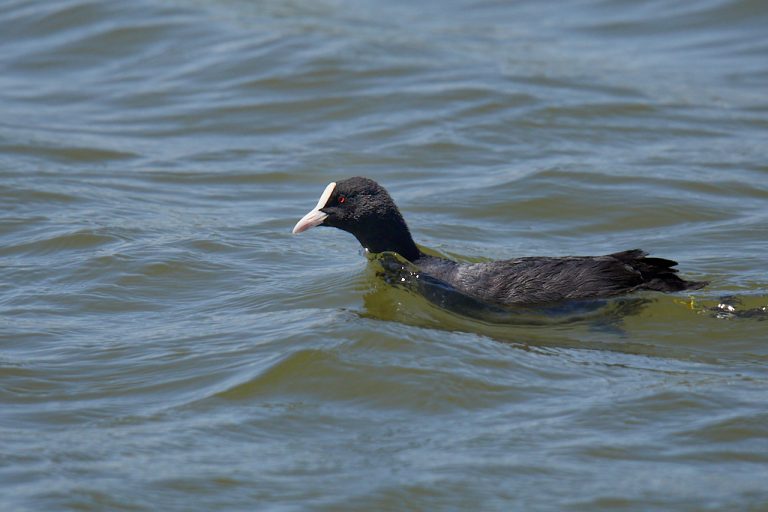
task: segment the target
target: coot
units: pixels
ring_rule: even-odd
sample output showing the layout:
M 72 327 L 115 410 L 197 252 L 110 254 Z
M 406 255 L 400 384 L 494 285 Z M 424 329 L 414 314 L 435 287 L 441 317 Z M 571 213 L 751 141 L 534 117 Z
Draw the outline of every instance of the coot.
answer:
M 328 184 L 316 206 L 301 219 L 293 229 L 294 235 L 316 226 L 330 226 L 349 232 L 371 253 L 394 252 L 413 263 L 420 271 L 446 283 L 465 294 L 486 302 L 507 305 L 531 305 L 569 300 L 599 299 L 641 290 L 672 292 L 700 288 L 709 283 L 702 281 L 686 281 L 677 276 L 676 261 L 648 256 L 646 252 L 636 249 L 600 256 L 528 257 L 480 263 L 462 263 L 425 254 L 418 249 L 400 212 L 386 190 L 373 180 L 362 177 L 353 177 Z

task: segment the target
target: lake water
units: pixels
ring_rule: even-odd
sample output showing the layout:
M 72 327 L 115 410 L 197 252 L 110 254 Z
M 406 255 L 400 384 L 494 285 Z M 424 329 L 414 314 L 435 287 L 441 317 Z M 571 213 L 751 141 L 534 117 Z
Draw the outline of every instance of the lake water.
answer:
M 493 2 L 476 0 L 441 2 L 182 0 L 164 1 L 0 0 L 0 509 L 10 511 L 69 510 L 584 510 L 768 510 L 768 318 L 768 105 L 768 3 L 755 0 L 680 2 L 610 0 Z M 292 237 L 291 227 L 317 200 L 327 182 L 354 175 L 370 176 L 389 188 L 421 246 L 466 261 L 534 255 L 600 254 L 638 247 L 680 262 L 681 276 L 712 281 L 694 294 L 646 294 L 609 302 L 601 310 L 559 316 L 541 312 L 502 321 L 439 307 L 412 289 L 390 285 L 349 234 L 320 228 Z

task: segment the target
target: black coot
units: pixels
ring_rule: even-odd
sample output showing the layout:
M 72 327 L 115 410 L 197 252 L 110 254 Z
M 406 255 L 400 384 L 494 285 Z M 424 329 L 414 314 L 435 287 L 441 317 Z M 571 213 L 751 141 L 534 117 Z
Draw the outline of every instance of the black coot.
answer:
M 424 254 L 418 249 L 400 212 L 385 189 L 373 180 L 362 177 L 355 177 L 328 184 L 316 206 L 297 223 L 293 230 L 295 235 L 315 226 L 331 226 L 352 233 L 370 253 L 394 252 L 410 261 L 423 272 L 447 283 L 465 294 L 487 302 L 509 305 L 526 305 L 557 302 L 565 300 L 605 298 L 639 290 L 670 292 L 701 288 L 709 283 L 701 281 L 686 281 L 676 275 L 675 261 L 660 258 L 646 257 L 647 253 L 638 249 L 601 256 L 529 257 L 481 263 L 461 263 Z

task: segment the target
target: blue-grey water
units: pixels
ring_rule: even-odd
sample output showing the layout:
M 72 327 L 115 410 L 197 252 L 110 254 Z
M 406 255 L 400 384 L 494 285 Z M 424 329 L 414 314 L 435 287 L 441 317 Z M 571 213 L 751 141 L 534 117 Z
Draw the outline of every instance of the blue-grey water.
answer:
M 154 1 L 0 0 L 0 510 L 7 511 L 78 510 L 500 510 L 768 510 L 768 157 L 768 3 L 755 0 L 650 1 L 608 0 L 495 2 L 476 0 L 437 2 L 181 0 Z M 457 304 L 450 308 L 382 275 L 382 261 L 368 261 L 351 235 L 323 227 L 292 237 L 292 225 L 314 205 L 327 182 L 354 175 L 370 176 L 388 187 L 422 247 L 466 261 L 534 255 L 600 254 L 638 247 L 680 262 L 682 276 L 712 283 L 694 294 L 644 294 L 591 311 L 490 318 Z

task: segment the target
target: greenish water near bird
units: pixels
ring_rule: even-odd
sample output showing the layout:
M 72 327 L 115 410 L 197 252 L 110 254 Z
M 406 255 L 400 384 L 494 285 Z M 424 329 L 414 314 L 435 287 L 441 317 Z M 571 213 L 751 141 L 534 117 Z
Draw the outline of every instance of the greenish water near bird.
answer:
M 759 1 L 717 0 L 680 4 L 613 2 L 329 2 L 4 0 L 0 4 L 0 388 L 0 510 L 762 510 L 768 507 L 768 272 L 768 31 L 768 7 Z M 356 175 L 372 177 L 392 194 L 422 250 L 466 262 L 535 256 L 594 255 L 636 248 L 679 262 L 681 277 L 712 282 L 704 289 L 670 295 L 647 293 L 609 300 L 595 308 L 500 313 L 409 279 L 413 270 L 395 256 L 366 257 L 350 234 L 322 227 L 296 237 L 290 232 L 329 182 Z

